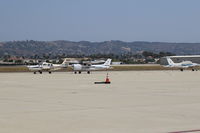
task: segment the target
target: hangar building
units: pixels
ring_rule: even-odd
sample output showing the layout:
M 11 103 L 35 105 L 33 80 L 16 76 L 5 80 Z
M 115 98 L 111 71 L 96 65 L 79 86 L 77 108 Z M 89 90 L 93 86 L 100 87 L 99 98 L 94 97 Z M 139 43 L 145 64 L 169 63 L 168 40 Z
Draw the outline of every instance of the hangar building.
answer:
M 191 62 L 200 64 L 200 55 L 188 55 L 184 56 L 169 56 L 175 63 L 179 63 L 183 61 L 193 61 Z M 163 65 L 168 65 L 168 63 L 166 59 L 166 57 L 162 57 L 161 59 L 160 57 L 160 64 Z

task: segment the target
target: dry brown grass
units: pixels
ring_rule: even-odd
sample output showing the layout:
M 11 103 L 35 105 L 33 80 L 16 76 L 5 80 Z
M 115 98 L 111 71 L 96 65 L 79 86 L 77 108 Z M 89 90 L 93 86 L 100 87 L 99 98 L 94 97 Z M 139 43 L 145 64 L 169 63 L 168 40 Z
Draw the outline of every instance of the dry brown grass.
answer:
M 142 66 L 144 65 L 138 66 L 134 65 L 126 66 L 123 65 L 119 66 L 112 66 L 112 69 L 108 69 L 111 71 L 138 71 L 153 70 L 179 70 L 176 68 L 168 68 L 161 66 L 158 65 L 154 66 L 150 65 L 149 66 L 147 65 L 146 65 Z M 23 66 L 16 66 L 8 67 L 4 66 L 6 67 L 0 67 L 0 72 L 30 72 L 27 67 Z M 60 72 L 72 71 L 74 70 L 70 67 L 67 67 L 69 68 L 66 68 L 58 70 Z M 197 68 L 200 69 L 200 67 Z
M 30 72 L 30 70 L 25 66 L 1 66 L 0 68 L 0 72 Z M 61 72 L 66 71 L 72 71 L 72 68 L 62 68 L 64 69 L 56 70 Z
M 120 66 L 113 66 L 113 69 L 110 70 L 123 71 L 138 70 L 138 71 L 141 70 L 172 70 L 172 68 L 168 68 L 161 66 L 157 65 L 159 66 L 150 66 L 152 65 L 148 66 L 136 66 L 132 65 L 128 66 L 122 66 L 124 65 Z M 175 70 L 174 67 L 173 70 Z
M 9 67 L 11 66 L 6 67 L 8 66 L 2 66 L 4 67 L 0 67 L 0 72 L 28 72 L 29 71 L 27 67 L 23 66 L 15 66 Z

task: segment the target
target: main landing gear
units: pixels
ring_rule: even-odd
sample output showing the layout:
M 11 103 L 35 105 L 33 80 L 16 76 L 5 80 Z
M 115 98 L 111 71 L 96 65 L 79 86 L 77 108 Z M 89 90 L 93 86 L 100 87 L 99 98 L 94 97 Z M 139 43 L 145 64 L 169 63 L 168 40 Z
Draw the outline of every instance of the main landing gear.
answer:
M 193 69 L 190 70 L 194 71 L 198 71 L 198 69 L 191 68 Z M 181 68 L 180 71 L 181 71 L 185 70 Z
M 192 71 L 198 71 L 198 69 L 194 69 L 193 67 Z
M 78 74 L 76 73 L 81 74 L 81 71 L 76 72 L 78 71 L 74 71 L 74 74 Z
M 40 75 L 41 74 L 44 73 L 42 71 L 38 71 Z M 36 74 L 38 72 L 34 71 L 33 74 Z M 50 74 L 53 72 L 49 71 L 47 72 Z
M 78 74 L 76 73 L 80 74 L 83 72 L 80 71 L 74 71 L 74 74 Z M 87 74 L 90 74 L 90 71 L 87 71 Z
M 38 72 L 35 71 L 32 73 L 36 74 Z M 41 74 L 42 74 L 42 71 L 37 71 Z

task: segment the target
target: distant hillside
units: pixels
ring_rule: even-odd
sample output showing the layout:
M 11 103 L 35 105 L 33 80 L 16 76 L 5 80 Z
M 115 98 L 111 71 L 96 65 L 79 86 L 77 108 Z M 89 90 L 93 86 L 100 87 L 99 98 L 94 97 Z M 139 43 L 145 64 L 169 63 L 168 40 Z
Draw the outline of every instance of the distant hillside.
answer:
M 156 42 L 130 42 L 114 41 L 96 42 L 80 41 L 82 42 L 62 41 L 35 41 L 31 40 L 29 41 L 20 41 L 4 42 L 0 42 L 0 56 L 6 55 L 7 54 L 11 55 L 26 56 L 31 56 L 37 54 L 37 55 L 48 54 L 54 55 L 63 54 L 67 55 L 76 54 L 84 54 L 86 55 L 102 53 L 103 54 L 107 54 L 111 53 L 116 54 L 129 53 L 127 52 L 137 53 L 143 51 L 149 51 L 157 53 L 158 52 L 170 52 L 178 55 L 193 54 L 200 54 L 200 43 L 178 43 Z

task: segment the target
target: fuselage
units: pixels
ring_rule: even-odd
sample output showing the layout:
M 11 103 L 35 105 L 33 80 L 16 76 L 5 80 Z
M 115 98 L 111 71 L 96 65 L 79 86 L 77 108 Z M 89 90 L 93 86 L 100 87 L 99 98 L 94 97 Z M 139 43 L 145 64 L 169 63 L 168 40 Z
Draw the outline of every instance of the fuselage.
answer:
M 38 65 L 35 65 L 27 66 L 29 70 L 34 71 L 47 71 L 60 69 L 66 67 L 65 65 L 61 64 L 55 64 L 44 62 Z
M 171 60 L 168 56 L 167 59 L 168 65 L 164 66 L 167 67 L 173 67 L 182 69 L 185 68 L 193 68 L 197 66 L 199 66 L 199 64 L 195 63 L 190 62 L 192 61 L 183 61 L 179 63 L 174 63 L 173 60 Z
M 91 65 L 90 68 L 91 69 L 101 70 L 102 69 L 107 69 L 111 66 L 101 65 Z
M 190 62 L 191 61 L 184 61 L 186 62 L 176 63 L 167 65 L 168 67 L 172 67 L 185 68 L 194 67 L 198 65 L 198 64 Z
M 91 65 L 87 64 L 89 65 L 74 64 L 73 66 L 73 70 L 75 71 L 79 71 L 79 72 L 83 71 L 87 71 L 102 70 L 109 69 L 110 68 L 111 60 L 112 59 L 107 59 L 107 61 L 103 64 L 95 65 Z

